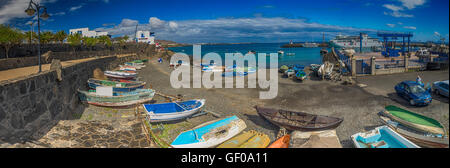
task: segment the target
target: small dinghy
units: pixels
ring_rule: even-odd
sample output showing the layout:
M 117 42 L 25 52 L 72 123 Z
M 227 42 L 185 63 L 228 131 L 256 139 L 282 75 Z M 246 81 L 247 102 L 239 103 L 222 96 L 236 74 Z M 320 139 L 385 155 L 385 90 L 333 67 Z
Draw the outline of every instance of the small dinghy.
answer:
M 294 75 L 295 75 L 295 71 L 293 69 L 289 69 L 285 71 L 284 74 L 286 77 L 290 77 Z
M 359 133 L 352 135 L 351 138 L 355 146 L 355 147 L 360 148 L 421 148 L 415 144 L 394 131 L 387 126 L 381 126 L 367 132 Z
M 250 130 L 252 131 L 247 131 L 223 143 L 216 148 L 265 148 L 269 145 L 270 141 L 269 137 L 265 134 L 256 131 L 254 130 Z
M 172 147 L 177 148 L 209 148 L 214 147 L 218 145 L 235 136 L 241 132 L 247 127 L 244 121 L 240 119 L 236 116 L 232 116 L 222 119 L 214 120 L 200 125 L 190 130 L 181 133 L 177 137 L 171 144 Z
M 342 146 L 338 137 L 335 130 L 324 130 L 322 131 L 316 131 L 306 132 L 298 131 L 294 131 L 291 136 L 291 140 L 289 146 L 289 148 L 342 148 Z
M 283 65 L 279 68 L 279 72 L 283 73 L 289 69 L 289 67 L 285 65 Z
M 256 107 L 258 114 L 277 126 L 285 128 L 289 130 L 296 130 L 309 131 L 322 130 L 334 128 L 338 127 L 342 123 L 343 119 L 332 117 L 319 115 L 315 115 L 302 112 L 289 111 L 278 109 L 265 108 L 261 107 Z
M 119 71 L 106 71 L 104 72 L 105 76 L 112 78 L 121 79 L 125 79 L 129 80 L 131 79 L 135 79 L 137 75 L 136 75 L 135 71 L 134 73 Z
M 267 147 L 270 148 L 287 148 L 289 147 L 290 139 L 291 136 L 288 134 L 285 135 L 278 139 L 269 146 Z
M 297 72 L 295 76 L 296 79 L 302 81 L 304 81 L 307 77 L 306 73 L 302 70 L 301 70 L 297 71 Z
M 140 103 L 144 103 L 152 100 L 153 96 L 155 95 L 155 91 L 151 89 L 136 89 L 136 90 L 129 92 L 114 92 L 112 96 L 97 95 L 95 90 L 83 91 L 78 90 L 80 100 L 89 104 L 98 105 L 96 106 L 113 107 L 119 107 L 135 105 Z
M 393 120 L 398 122 L 406 126 L 408 126 L 415 129 L 436 134 L 445 135 L 446 132 L 444 128 L 438 121 L 428 117 L 406 110 L 396 106 L 390 105 L 385 107 L 383 114 L 387 116 Z
M 113 87 L 113 92 L 129 92 L 138 89 L 142 89 L 145 85 L 147 83 L 139 81 L 127 82 L 122 82 L 106 80 L 100 80 L 91 78 L 87 81 L 90 88 L 95 89 L 100 86 L 108 86 Z
M 125 71 L 135 71 L 138 69 L 136 67 L 132 66 L 124 65 L 126 66 L 120 65 L 120 70 Z
M 428 132 L 419 131 L 403 125 L 395 121 L 393 121 L 389 118 L 388 117 L 380 116 L 380 117 L 385 124 L 398 133 L 409 140 L 422 147 L 433 148 L 448 148 L 449 146 L 449 140 L 448 136 L 443 136 L 439 134 L 435 134 Z
M 157 104 L 144 104 L 143 106 L 146 111 L 149 115 L 150 119 L 150 122 L 154 122 L 171 121 L 185 118 L 194 114 L 200 110 L 204 105 L 205 103 L 205 99 L 200 99 L 202 100 L 192 100 L 180 102 L 176 102 Z

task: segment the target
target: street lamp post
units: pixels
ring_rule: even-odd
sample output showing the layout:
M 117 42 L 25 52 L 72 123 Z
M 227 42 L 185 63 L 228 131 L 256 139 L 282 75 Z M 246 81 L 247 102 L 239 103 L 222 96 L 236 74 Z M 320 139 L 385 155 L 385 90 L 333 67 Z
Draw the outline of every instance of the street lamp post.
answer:
M 39 70 L 39 74 L 42 70 L 41 65 L 41 61 L 40 44 L 40 18 L 44 19 L 44 20 L 48 19 L 49 15 L 47 14 L 47 10 L 45 6 L 42 6 L 38 3 L 33 2 L 33 0 L 30 0 L 29 5 L 29 6 L 25 11 L 29 16 L 33 16 L 36 12 L 37 13 L 37 17 L 38 33 L 38 58 Z M 42 15 L 40 12 L 42 8 L 43 10 Z M 34 8 L 33 6 L 34 4 Z

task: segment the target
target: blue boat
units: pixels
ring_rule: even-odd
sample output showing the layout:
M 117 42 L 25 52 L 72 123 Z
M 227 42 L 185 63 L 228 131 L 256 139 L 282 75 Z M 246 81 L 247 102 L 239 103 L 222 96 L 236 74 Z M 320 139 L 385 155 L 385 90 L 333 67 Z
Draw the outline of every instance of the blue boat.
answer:
M 225 72 L 221 75 L 224 77 L 237 76 L 244 76 L 248 75 L 248 72 Z
M 295 74 L 296 79 L 300 80 L 301 81 L 305 80 L 307 78 L 307 74 L 302 70 L 298 70 L 300 71 L 297 71 L 296 76 Z
M 207 148 L 214 147 L 237 135 L 247 127 L 244 121 L 240 119 L 236 116 L 232 116 L 222 119 L 220 119 L 208 122 L 198 126 L 190 130 L 181 133 L 177 137 L 171 144 L 172 147 L 177 148 Z
M 185 118 L 194 114 L 199 111 L 203 107 L 205 103 L 205 99 L 202 99 L 198 100 L 192 100 L 180 102 L 176 102 L 157 104 L 144 104 L 143 106 L 149 116 L 150 120 L 150 122 L 154 122 L 171 121 Z
M 360 148 L 421 148 L 415 144 L 394 131 L 387 126 L 380 126 L 370 131 L 362 133 L 358 133 L 351 136 L 351 140 L 352 139 L 355 146 L 355 147 Z

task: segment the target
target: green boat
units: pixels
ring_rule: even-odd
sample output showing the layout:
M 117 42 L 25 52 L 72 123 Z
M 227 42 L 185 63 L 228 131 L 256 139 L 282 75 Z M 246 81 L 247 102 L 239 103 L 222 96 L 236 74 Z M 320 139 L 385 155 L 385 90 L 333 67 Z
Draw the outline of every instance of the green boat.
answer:
M 285 65 L 282 65 L 279 70 L 282 74 L 283 73 L 289 69 L 289 67 Z
M 438 121 L 428 117 L 409 111 L 396 106 L 390 105 L 385 107 L 385 109 L 383 113 L 395 121 L 396 121 L 404 125 L 418 130 L 432 133 L 437 134 L 445 135 L 446 133 L 445 129 L 444 128 Z

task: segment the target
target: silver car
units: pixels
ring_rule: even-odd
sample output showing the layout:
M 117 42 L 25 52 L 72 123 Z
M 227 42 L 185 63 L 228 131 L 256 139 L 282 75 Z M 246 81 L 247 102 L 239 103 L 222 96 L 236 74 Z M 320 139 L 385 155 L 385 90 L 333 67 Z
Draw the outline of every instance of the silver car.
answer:
M 449 80 L 445 80 L 447 81 L 438 81 L 434 82 L 432 88 L 435 94 L 439 95 L 443 95 L 444 96 L 449 97 Z

